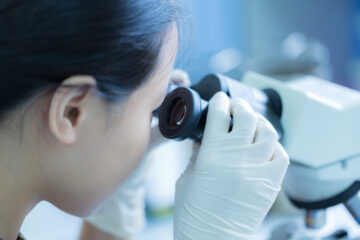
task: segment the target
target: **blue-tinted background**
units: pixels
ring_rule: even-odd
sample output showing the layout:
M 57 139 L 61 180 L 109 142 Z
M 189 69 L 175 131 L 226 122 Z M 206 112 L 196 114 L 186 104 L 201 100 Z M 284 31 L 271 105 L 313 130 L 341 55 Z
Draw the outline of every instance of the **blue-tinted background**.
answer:
M 327 51 L 330 56 L 320 59 L 329 74 L 325 78 L 360 90 L 360 0 L 273 0 L 269 1 L 245 0 L 185 0 L 191 13 L 192 25 L 188 33 L 188 46 L 180 49 L 180 58 L 177 66 L 188 70 L 193 81 L 197 81 L 205 74 L 214 70 L 209 63 L 213 56 L 229 48 L 239 56 L 241 61 L 236 62 L 241 70 L 262 70 L 277 61 L 287 63 L 281 57 L 280 45 L 292 32 L 300 33 L 307 38 L 318 41 Z M 23 231 L 29 239 L 76 239 L 81 223 L 79 219 L 63 213 L 46 203 L 41 203 L 28 217 L 23 227 Z M 137 239 L 171 239 L 172 231 L 171 215 L 160 219 L 149 218 L 149 224 L 147 230 Z M 233 69 L 231 74 L 235 77 L 241 73 Z M 165 195 L 174 193 L 170 190 L 166 194 L 166 188 L 162 188 Z M 162 186 L 151 186 L 158 189 Z M 225 61 L 223 57 L 219 61 Z
M 359 79 L 360 73 L 360 24 L 360 0 L 348 0 L 344 1 L 338 0 L 331 1 L 325 0 L 304 0 L 300 1 L 292 0 L 255 1 L 243 0 L 186 0 L 192 15 L 194 24 L 190 34 L 192 41 L 191 49 L 181 49 L 188 53 L 186 58 L 180 60 L 179 66 L 189 71 L 195 82 L 202 76 L 211 70 L 209 66 L 209 58 L 227 48 L 236 48 L 241 54 L 244 68 L 248 68 L 247 62 L 267 55 L 276 44 L 280 44 L 288 36 L 294 32 L 298 32 L 312 40 L 316 40 L 328 50 L 329 56 L 329 64 L 327 71 L 332 73 L 322 78 L 360 89 Z M 250 70 L 256 70 L 257 62 L 251 64 Z

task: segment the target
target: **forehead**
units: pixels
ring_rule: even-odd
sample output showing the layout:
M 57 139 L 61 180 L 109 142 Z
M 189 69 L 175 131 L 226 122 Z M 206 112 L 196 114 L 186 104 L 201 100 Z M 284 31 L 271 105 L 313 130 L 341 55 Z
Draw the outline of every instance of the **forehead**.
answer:
M 131 95 L 129 101 L 132 102 L 137 102 L 141 101 L 146 105 L 158 105 L 162 100 L 167 89 L 170 80 L 170 76 L 177 53 L 178 47 L 178 34 L 176 25 L 172 24 L 169 28 L 164 37 L 163 45 L 160 51 L 157 65 L 151 77 L 138 89 Z
M 172 24 L 169 28 L 164 37 L 163 45 L 159 55 L 158 62 L 157 66 L 152 76 L 147 83 L 150 85 L 155 84 L 158 82 L 159 78 L 162 79 L 166 78 L 172 69 L 173 66 L 172 66 L 177 54 L 178 48 L 178 32 L 177 28 L 175 24 Z

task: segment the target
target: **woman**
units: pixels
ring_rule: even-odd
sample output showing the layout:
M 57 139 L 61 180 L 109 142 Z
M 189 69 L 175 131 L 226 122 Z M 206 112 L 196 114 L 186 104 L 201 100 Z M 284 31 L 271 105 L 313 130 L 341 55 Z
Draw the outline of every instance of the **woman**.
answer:
M 46 0 L 2 0 L 0 4 L 0 107 L 1 125 L 0 146 L 1 150 L 0 171 L 0 238 L 7 240 L 16 239 L 24 217 L 40 200 L 48 201 L 68 213 L 81 217 L 88 217 L 128 178 L 141 160 L 148 145 L 152 112 L 161 104 L 166 92 L 177 51 L 182 17 L 181 6 L 177 0 L 74 0 L 68 1 Z M 174 239 L 246 239 L 252 237 L 275 199 L 288 164 L 288 157 L 278 142 L 276 133 L 270 124 L 240 99 L 229 100 L 225 94 L 218 93 L 210 100 L 208 117 L 203 141 L 198 154 L 195 150 L 190 165 L 177 183 L 174 230 Z M 96 231 L 96 239 L 111 239 L 115 236 Z M 233 131 L 227 132 L 232 114 L 234 121 Z M 85 233 L 86 239 L 92 238 Z

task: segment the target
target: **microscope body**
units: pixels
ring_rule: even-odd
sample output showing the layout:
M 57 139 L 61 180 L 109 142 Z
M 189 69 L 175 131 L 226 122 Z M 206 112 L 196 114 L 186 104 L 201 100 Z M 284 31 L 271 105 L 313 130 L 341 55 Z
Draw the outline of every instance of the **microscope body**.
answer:
M 240 97 L 244 99 L 253 107 L 255 111 L 264 116 L 273 124 L 280 137 L 280 141 L 290 156 L 291 163 L 283 183 L 284 191 L 292 203 L 300 209 L 305 209 L 305 223 L 306 229 L 319 230 L 325 230 L 326 209 L 336 205 L 343 204 L 359 225 L 360 222 L 360 92 L 308 75 L 291 79 L 285 82 L 277 80 L 252 72 L 246 72 L 240 82 L 219 74 L 208 74 L 196 85 L 189 87 L 174 86 L 170 89 L 162 105 L 154 113 L 159 119 L 159 129 L 163 136 L 172 139 L 181 140 L 189 138 L 200 142 L 205 125 L 207 110 L 207 102 L 217 91 L 223 91 L 230 97 Z M 293 239 L 304 239 L 298 236 Z
M 311 76 L 304 76 L 285 82 L 278 81 L 259 74 L 249 72 L 244 75 L 242 82 L 250 86 L 260 89 L 273 89 L 280 95 L 282 102 L 282 109 L 281 122 L 284 132 L 281 142 L 289 154 L 291 161 L 284 183 L 284 189 L 290 200 L 298 207 L 306 210 L 306 225 L 310 228 L 318 228 L 323 225 L 322 220 L 317 213 L 330 207 L 343 202 L 356 221 L 360 224 L 360 111 L 360 92 Z

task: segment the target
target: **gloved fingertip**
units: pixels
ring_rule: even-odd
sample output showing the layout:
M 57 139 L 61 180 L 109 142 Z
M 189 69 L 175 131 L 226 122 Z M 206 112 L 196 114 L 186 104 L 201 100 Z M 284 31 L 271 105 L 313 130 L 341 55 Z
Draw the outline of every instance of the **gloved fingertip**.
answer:
M 230 105 L 232 109 L 235 108 L 243 108 L 249 111 L 254 112 L 254 111 L 248 102 L 241 98 L 234 98 L 232 99 L 231 100 Z
M 171 81 L 172 81 L 179 84 L 186 86 L 190 86 L 191 82 L 188 73 L 183 70 L 179 69 L 174 69 L 171 74 Z
M 223 92 L 217 92 L 210 100 L 209 105 L 209 109 L 214 108 L 223 108 L 229 106 L 230 101 L 228 96 Z
M 290 164 L 290 160 L 289 156 L 283 147 L 278 141 L 274 151 L 273 160 L 281 161 L 288 166 Z
M 225 93 L 221 92 L 215 94 L 212 98 L 209 103 L 208 111 L 205 128 L 204 133 L 204 138 L 202 139 L 207 139 L 208 137 L 214 133 L 227 133 L 228 131 L 231 119 L 230 114 L 229 99 Z
M 278 133 L 277 132 L 271 123 L 264 117 L 261 114 L 257 113 L 257 125 L 255 142 L 258 142 L 259 140 L 268 139 L 268 141 L 278 141 L 279 137 Z

